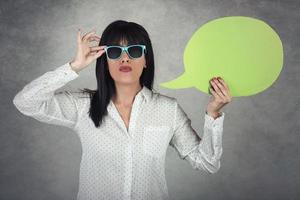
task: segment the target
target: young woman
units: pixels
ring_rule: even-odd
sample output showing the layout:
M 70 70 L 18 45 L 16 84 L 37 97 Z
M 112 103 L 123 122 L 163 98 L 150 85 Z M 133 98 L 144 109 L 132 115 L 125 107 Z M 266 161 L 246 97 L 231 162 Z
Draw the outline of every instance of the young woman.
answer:
M 198 170 L 202 169 L 209 173 L 214 173 L 219 170 L 222 151 L 222 138 L 224 113 L 219 110 L 231 100 L 229 89 L 222 79 L 211 80 L 212 86 L 211 90 L 212 96 L 207 106 L 205 116 L 204 131 L 202 139 L 191 126 L 191 122 L 175 98 L 163 95 L 152 90 L 154 75 L 154 58 L 151 42 L 147 32 L 140 24 L 118 20 L 108 25 L 101 37 L 97 36 L 95 31 L 89 32 L 82 37 L 80 29 L 77 35 L 77 55 L 72 61 L 42 75 L 25 86 L 14 98 L 13 103 L 21 113 L 46 123 L 64 126 L 72 129 L 79 136 L 82 146 L 82 156 L 80 170 L 79 190 L 76 198 L 84 200 L 91 199 L 111 199 L 115 200 L 120 199 L 168 199 L 168 191 L 165 178 L 165 156 L 168 145 L 174 147 L 180 157 L 190 163 L 193 168 Z M 55 92 L 70 81 L 78 77 L 80 71 L 86 67 L 97 58 L 96 66 L 97 90 L 86 89 L 80 92 Z M 101 42 L 96 46 L 89 47 L 91 41 Z

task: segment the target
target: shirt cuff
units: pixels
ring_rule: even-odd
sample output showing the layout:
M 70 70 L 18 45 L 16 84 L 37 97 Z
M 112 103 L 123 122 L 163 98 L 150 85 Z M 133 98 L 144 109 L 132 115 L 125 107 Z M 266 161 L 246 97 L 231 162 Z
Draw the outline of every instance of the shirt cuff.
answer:
M 61 71 L 63 71 L 65 75 L 67 75 L 73 78 L 77 78 L 79 75 L 76 71 L 72 69 L 70 63 L 68 63 L 70 62 L 66 63 L 56 69 L 56 70 Z
M 221 128 L 223 127 L 223 123 L 225 115 L 225 113 L 223 112 L 219 112 L 222 114 L 219 117 L 215 119 L 211 116 L 205 113 L 205 126 L 208 128 Z

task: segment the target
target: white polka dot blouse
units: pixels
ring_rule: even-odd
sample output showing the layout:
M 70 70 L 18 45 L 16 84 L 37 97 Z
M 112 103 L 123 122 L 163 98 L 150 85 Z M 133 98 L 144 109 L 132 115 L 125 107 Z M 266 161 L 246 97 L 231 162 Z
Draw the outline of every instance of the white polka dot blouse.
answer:
M 89 94 L 81 92 L 55 92 L 70 81 L 75 79 L 80 75 L 71 69 L 70 63 L 66 63 L 52 71 L 47 72 L 25 86 L 13 99 L 13 103 L 20 112 L 37 120 L 45 123 L 68 127 L 74 131 L 80 138 L 82 149 L 79 180 L 78 200 L 97 200 L 101 199 L 110 200 L 152 200 L 169 199 L 168 191 L 165 178 L 165 158 L 167 146 L 173 146 L 181 159 L 186 160 L 195 170 L 203 170 L 209 173 L 216 173 L 220 167 L 220 160 L 222 153 L 222 145 L 223 123 L 225 113 L 221 111 L 221 116 L 215 119 L 205 113 L 204 131 L 202 137 L 191 127 L 191 121 L 175 98 L 166 96 L 151 90 L 144 86 L 135 96 L 131 111 L 128 130 L 112 100 L 107 107 L 108 114 L 104 117 L 103 122 L 98 129 L 88 115 L 90 104 Z

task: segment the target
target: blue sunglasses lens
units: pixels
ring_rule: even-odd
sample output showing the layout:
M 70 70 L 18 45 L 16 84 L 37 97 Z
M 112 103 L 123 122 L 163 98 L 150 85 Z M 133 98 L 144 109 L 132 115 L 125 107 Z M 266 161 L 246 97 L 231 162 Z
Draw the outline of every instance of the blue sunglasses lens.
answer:
M 143 52 L 143 48 L 140 46 L 133 46 L 129 48 L 128 49 L 129 55 L 133 58 L 138 58 L 142 56 Z
M 107 54 L 110 59 L 116 59 L 121 55 L 122 49 L 117 47 L 111 47 L 107 49 Z

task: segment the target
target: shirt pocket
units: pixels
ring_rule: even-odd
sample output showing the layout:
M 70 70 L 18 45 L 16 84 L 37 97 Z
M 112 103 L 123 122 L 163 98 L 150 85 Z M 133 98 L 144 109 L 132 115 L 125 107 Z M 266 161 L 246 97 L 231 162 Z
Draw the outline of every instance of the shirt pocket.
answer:
M 143 137 L 143 152 L 148 155 L 155 157 L 161 157 L 165 153 L 168 146 L 168 138 L 170 127 L 166 126 L 146 126 L 145 128 L 144 126 Z

